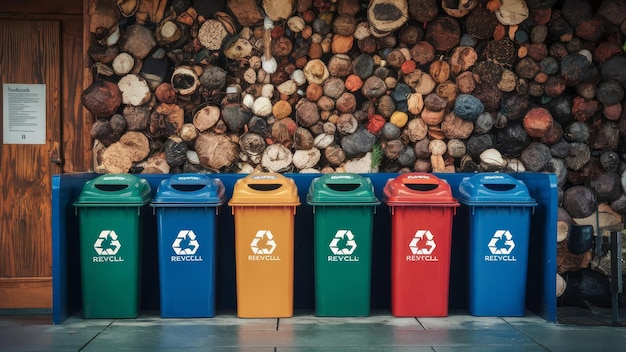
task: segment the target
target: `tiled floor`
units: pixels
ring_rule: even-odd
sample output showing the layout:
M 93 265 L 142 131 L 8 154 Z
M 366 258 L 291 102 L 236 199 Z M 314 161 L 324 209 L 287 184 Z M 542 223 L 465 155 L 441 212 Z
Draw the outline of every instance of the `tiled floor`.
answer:
M 297 312 L 293 318 L 269 319 L 241 319 L 232 314 L 218 314 L 215 318 L 192 319 L 161 319 L 157 312 L 146 312 L 136 319 L 98 319 L 86 320 L 77 315 L 58 325 L 51 324 L 51 317 L 46 315 L 0 316 L 0 351 L 105 351 L 109 352 L 140 351 L 281 351 L 428 351 L 432 352 L 453 351 L 568 351 L 626 351 L 626 327 L 587 326 L 545 322 L 542 318 L 532 315 L 519 318 L 475 317 L 459 312 L 450 312 L 450 316 L 437 318 L 395 318 L 384 312 L 373 312 L 370 317 L 348 318 L 328 318 L 316 317 L 306 312 Z

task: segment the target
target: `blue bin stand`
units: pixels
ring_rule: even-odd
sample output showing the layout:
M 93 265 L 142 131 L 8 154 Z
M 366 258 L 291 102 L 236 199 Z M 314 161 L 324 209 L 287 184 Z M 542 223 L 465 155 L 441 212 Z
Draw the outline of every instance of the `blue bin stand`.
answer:
M 469 213 L 469 314 L 477 316 L 525 316 L 525 307 L 529 240 L 530 218 L 531 212 L 538 203 L 530 196 L 525 184 L 509 175 L 496 173 L 485 173 L 465 178 L 460 182 L 458 199 Z
M 225 189 L 221 180 L 202 174 L 180 174 L 161 181 L 151 205 L 155 209 L 157 217 L 161 317 L 166 318 L 211 317 L 215 316 L 215 261 L 216 223 L 219 207 L 224 201 Z

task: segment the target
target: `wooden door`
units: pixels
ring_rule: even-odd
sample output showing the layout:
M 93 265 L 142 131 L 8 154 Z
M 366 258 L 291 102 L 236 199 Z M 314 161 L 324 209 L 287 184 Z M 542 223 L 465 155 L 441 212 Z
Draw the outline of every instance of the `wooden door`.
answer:
M 41 120 L 40 124 L 45 124 L 45 140 L 40 144 L 7 144 L 1 132 L 2 143 L 0 147 L 0 240 L 0 309 L 13 308 L 52 308 L 52 296 L 51 203 L 51 175 L 62 172 L 60 163 L 61 117 L 61 27 L 59 21 L 9 20 L 0 20 L 0 80 L 2 84 L 45 84 L 45 123 Z M 3 113 L 6 102 L 0 93 L 1 120 L 10 118 Z M 2 133 L 4 124 L 0 124 Z

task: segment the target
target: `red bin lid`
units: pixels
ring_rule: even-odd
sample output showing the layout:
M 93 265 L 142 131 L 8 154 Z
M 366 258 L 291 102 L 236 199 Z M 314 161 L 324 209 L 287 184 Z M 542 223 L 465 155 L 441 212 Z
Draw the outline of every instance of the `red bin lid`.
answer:
M 452 195 L 451 188 L 447 181 L 428 173 L 403 173 L 393 179 L 388 180 L 383 190 L 383 201 L 389 205 L 425 205 L 430 206 L 434 205 L 459 207 L 458 201 Z

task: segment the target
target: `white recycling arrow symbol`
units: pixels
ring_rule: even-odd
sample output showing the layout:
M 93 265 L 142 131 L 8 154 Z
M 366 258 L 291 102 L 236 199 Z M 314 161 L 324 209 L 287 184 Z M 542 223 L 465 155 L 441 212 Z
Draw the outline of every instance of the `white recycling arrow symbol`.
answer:
M 116 255 L 121 247 L 121 244 L 118 239 L 118 235 L 112 230 L 102 230 L 94 244 L 94 249 L 98 255 Z
M 515 247 L 515 243 L 514 243 L 512 234 L 507 230 L 497 230 L 494 234 L 488 245 L 489 248 L 492 254 L 499 254 L 506 255 L 510 254 Z
M 172 245 L 172 248 L 177 255 L 194 255 L 197 251 L 199 247 L 199 244 L 196 238 L 197 237 L 192 230 L 181 230 L 178 234 Z
M 251 250 L 256 254 L 272 254 L 276 248 L 276 244 L 273 238 L 273 234 L 268 230 L 258 230 L 250 245 Z M 265 236 L 268 239 L 265 242 L 265 246 L 260 247 L 259 243 Z
M 337 232 L 331 241 L 329 247 L 333 254 L 338 255 L 351 255 L 357 247 L 356 241 L 354 240 L 354 236 L 350 230 L 338 230 Z M 342 246 L 342 248 L 339 248 L 339 242 L 345 240 L 345 246 Z
M 434 240 L 434 235 L 428 230 L 418 230 L 415 234 L 411 241 L 409 245 L 411 252 L 415 255 L 428 255 L 432 253 L 436 247 L 436 244 Z M 426 238 L 425 244 L 422 247 L 417 245 L 422 241 L 425 236 Z

